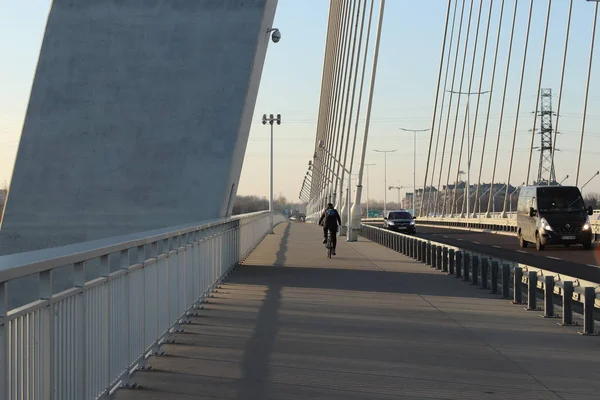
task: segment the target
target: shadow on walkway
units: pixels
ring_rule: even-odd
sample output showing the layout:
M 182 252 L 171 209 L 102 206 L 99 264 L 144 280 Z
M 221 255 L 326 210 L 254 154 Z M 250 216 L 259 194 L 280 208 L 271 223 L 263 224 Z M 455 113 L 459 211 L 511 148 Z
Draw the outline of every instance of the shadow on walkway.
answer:
M 281 303 L 281 297 L 282 285 L 277 282 L 268 282 L 266 296 L 259 311 L 253 335 L 247 343 L 242 362 L 242 379 L 238 380 L 236 400 L 261 399 L 267 398 L 267 386 L 269 370 L 269 360 L 274 348 L 279 321 L 278 313 Z M 284 265 L 287 259 L 287 254 L 290 230 L 291 225 L 287 224 L 280 240 L 279 249 L 276 255 L 276 265 Z

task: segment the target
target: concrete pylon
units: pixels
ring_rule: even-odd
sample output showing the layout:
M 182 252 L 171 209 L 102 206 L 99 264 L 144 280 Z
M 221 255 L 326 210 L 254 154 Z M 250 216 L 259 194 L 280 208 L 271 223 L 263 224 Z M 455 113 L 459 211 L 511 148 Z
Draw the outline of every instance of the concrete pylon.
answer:
M 156 1 L 138 0 L 53 0 L 30 98 L 0 234 L 0 254 L 15 253 L 219 218 L 230 214 L 236 194 L 267 48 L 272 39 L 267 30 L 272 27 L 277 0 L 229 0 L 209 1 L 187 0 Z

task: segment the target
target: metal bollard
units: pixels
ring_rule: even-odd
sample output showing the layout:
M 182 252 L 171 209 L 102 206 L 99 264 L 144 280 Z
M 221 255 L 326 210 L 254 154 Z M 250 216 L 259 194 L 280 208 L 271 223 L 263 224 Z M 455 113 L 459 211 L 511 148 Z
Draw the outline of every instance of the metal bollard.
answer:
M 498 292 L 498 281 L 499 265 L 498 261 L 492 261 L 491 268 L 491 293 L 493 294 L 497 294 Z
M 424 263 L 427 265 L 431 265 L 431 253 L 432 247 L 431 243 L 427 242 L 425 245 L 425 253 L 423 259 Z
M 456 251 L 456 258 L 455 273 L 455 277 L 460 279 L 461 275 L 463 260 L 463 255 L 461 251 Z
M 427 254 L 427 243 L 425 242 L 420 242 L 421 256 L 421 260 L 422 262 L 426 262 Z
M 471 284 L 473 285 L 477 285 L 478 281 L 479 269 L 480 260 L 479 256 L 473 256 L 472 260 L 471 275 Z
M 563 281 L 562 302 L 562 308 L 563 310 L 562 321 L 559 325 L 565 326 L 569 326 L 574 325 L 572 315 L 573 287 L 573 281 Z
M 463 281 L 467 282 L 469 279 L 469 270 L 471 258 L 470 259 L 470 254 L 466 253 L 465 253 L 463 257 Z
M 480 280 L 481 288 L 483 289 L 487 289 L 488 285 L 488 276 L 489 260 L 485 257 L 483 257 L 481 261 L 481 266 L 480 275 L 481 279 Z
M 437 245 L 433 245 L 432 243 L 431 248 L 431 267 L 433 268 L 437 268 Z
M 527 284 L 528 292 L 528 307 L 525 309 L 529 311 L 537 310 L 537 300 L 536 296 L 537 282 L 537 271 L 528 271 L 528 280 Z
M 502 297 L 505 298 L 509 298 L 510 294 L 510 265 L 508 264 L 503 264 L 502 267 Z
M 583 331 L 578 333 L 585 335 L 593 335 L 595 336 L 599 334 L 595 331 L 594 320 L 594 316 L 595 296 L 596 296 L 594 287 L 584 287 L 584 312 L 583 318 L 584 322 L 583 327 Z
M 442 246 L 436 246 L 436 251 L 435 255 L 436 263 L 436 269 L 439 270 L 443 270 L 443 250 Z
M 515 267 L 514 272 L 514 288 L 513 292 L 514 294 L 513 304 L 522 304 L 522 283 L 523 271 L 521 267 Z
M 448 272 L 449 275 L 454 275 L 455 271 L 455 250 L 446 248 L 448 256 L 447 258 Z
M 448 272 L 449 268 L 448 264 L 449 260 L 449 250 L 445 245 L 442 249 L 442 263 L 441 267 L 443 272 Z
M 554 312 L 554 304 L 553 300 L 555 283 L 553 276 L 548 275 L 544 277 L 544 311 L 543 318 L 555 318 L 556 316 Z

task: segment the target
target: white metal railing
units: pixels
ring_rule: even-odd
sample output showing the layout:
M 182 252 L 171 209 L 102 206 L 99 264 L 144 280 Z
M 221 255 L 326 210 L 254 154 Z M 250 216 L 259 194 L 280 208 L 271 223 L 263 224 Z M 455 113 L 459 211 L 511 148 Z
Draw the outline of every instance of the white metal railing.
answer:
M 81 400 L 106 398 L 119 386 L 128 384 L 131 373 L 142 366 L 146 358 L 155 352 L 162 341 L 185 320 L 186 316 L 232 268 L 246 257 L 270 230 L 269 212 L 260 212 L 200 224 L 155 231 L 43 250 L 0 257 L 0 400 Z M 39 300 L 11 309 L 11 284 L 15 280 L 26 276 L 39 276 Z M 71 266 L 72 287 L 54 294 L 53 275 L 64 266 Z M 284 221 L 283 216 L 275 214 L 274 223 Z M 88 280 L 91 271 L 97 276 Z

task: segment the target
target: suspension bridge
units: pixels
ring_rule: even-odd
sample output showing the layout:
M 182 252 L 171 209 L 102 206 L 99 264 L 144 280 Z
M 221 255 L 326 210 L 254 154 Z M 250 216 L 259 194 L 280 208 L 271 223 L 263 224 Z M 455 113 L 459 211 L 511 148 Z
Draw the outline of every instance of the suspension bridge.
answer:
M 267 46 L 282 37 L 273 25 L 277 0 L 83 3 L 55 0 L 51 7 L 0 232 L 0 398 L 9 400 L 156 399 L 287 399 L 325 397 L 333 399 L 425 399 L 438 398 L 541 399 L 600 398 L 597 378 L 600 265 L 595 243 L 591 251 L 563 249 L 542 252 L 519 247 L 511 199 L 521 185 L 561 186 L 563 170 L 573 177 L 575 186 L 583 187 L 596 175 L 582 168 L 593 66 L 598 3 L 590 1 L 450 0 L 430 5 L 446 8 L 445 26 L 436 27 L 443 39 L 426 158 L 413 164 L 425 172 L 418 185 L 415 172 L 411 207 L 417 217 L 417 234 L 409 235 L 385 229 L 362 213 L 364 174 L 386 0 L 330 0 L 315 147 L 299 194 L 307 208 L 307 223 L 293 222 L 271 210 L 231 216 Z M 587 74 L 576 83 L 583 102 L 576 151 L 568 170 L 555 156 L 563 124 L 569 60 L 584 56 Z M 343 217 L 336 257 L 327 259 L 320 228 L 314 225 L 328 201 L 337 205 Z M 544 79 L 549 39 L 558 26 L 563 27 L 558 82 Z M 569 40 L 573 30 L 589 29 L 589 51 L 584 53 Z M 532 18 L 541 16 L 545 25 L 538 53 L 533 47 Z M 518 154 L 515 144 L 526 125 L 528 151 Z M 588 15 L 589 28 L 570 24 L 575 11 Z M 264 116 L 264 123 L 285 122 L 285 116 Z M 593 217 L 590 222 L 594 243 L 600 232 Z M 521 118 L 526 107 L 532 108 L 531 119 Z M 415 135 L 421 128 L 403 127 Z

